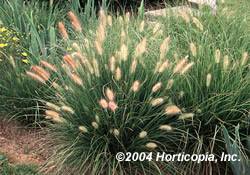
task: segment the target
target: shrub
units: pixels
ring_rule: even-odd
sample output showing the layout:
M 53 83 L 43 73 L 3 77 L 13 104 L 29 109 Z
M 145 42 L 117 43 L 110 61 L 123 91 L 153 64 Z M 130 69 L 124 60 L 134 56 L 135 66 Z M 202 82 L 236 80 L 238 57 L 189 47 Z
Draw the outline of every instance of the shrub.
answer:
M 216 18 L 206 11 L 199 18 L 185 12 L 181 12 L 178 17 L 163 18 L 162 23 L 156 22 L 152 24 L 134 20 L 129 22 L 129 16 L 121 17 L 112 21 L 111 16 L 100 15 L 100 23 L 95 33 L 82 28 L 74 13 L 68 13 L 77 37 L 75 41 L 70 41 L 62 22 L 60 26 L 60 31 L 67 44 L 74 48 L 75 52 L 64 56 L 62 66 L 65 70 L 56 74 L 60 77 L 57 81 L 40 81 L 43 75 L 38 73 L 33 78 L 55 88 L 49 90 L 58 92 L 58 98 L 46 103 L 47 107 L 45 114 L 46 118 L 53 121 L 49 128 L 53 141 L 52 145 L 56 151 L 48 164 L 57 164 L 59 174 L 69 169 L 78 174 L 86 173 L 123 174 L 146 174 L 192 172 L 201 173 L 208 166 L 208 171 L 228 172 L 228 162 L 206 163 L 188 162 L 184 163 L 154 162 L 119 162 L 114 158 L 117 152 L 123 152 L 164 151 L 172 153 L 184 152 L 189 154 L 210 152 L 215 154 L 218 159 L 225 150 L 225 143 L 221 128 L 221 124 L 226 126 L 230 134 L 234 134 L 234 127 L 239 124 L 242 142 L 241 148 L 243 152 L 247 151 L 245 145 L 246 137 L 249 133 L 249 122 L 248 118 L 250 102 L 249 91 L 250 87 L 248 57 L 249 47 L 246 43 L 249 37 L 249 31 L 244 21 L 237 17 L 233 18 L 227 18 L 220 15 Z M 179 59 L 180 55 L 189 54 L 189 58 Z M 166 65 L 170 66 L 164 72 L 160 71 L 155 67 L 164 69 Z M 108 28 L 105 23 L 114 24 Z M 239 37 L 240 33 L 246 37 Z M 174 116 L 169 115 L 174 111 Z M 171 36 L 164 39 L 163 36 Z M 190 68 L 190 72 L 184 73 Z
M 115 158 L 116 153 L 125 152 L 162 151 L 170 150 L 175 152 L 181 152 L 189 133 L 184 129 L 191 124 L 185 124 L 185 117 L 194 115 L 189 111 L 182 113 L 181 108 L 172 102 L 171 95 L 171 88 L 174 81 L 182 78 L 192 66 L 194 62 L 189 62 L 186 57 L 172 63 L 164 57 L 168 51 L 170 43 L 170 37 L 166 37 L 161 43 L 157 50 L 149 49 L 153 40 L 148 36 L 152 35 L 152 29 L 147 29 L 151 34 L 147 36 L 147 32 L 143 32 L 143 21 L 141 25 L 141 32 L 138 38 L 129 36 L 134 29 L 130 24 L 128 18 L 120 18 L 119 21 L 114 21 L 114 27 L 108 27 L 113 19 L 100 11 L 100 21 L 95 34 L 84 35 L 83 30 L 76 16 L 70 11 L 69 16 L 78 38 L 72 45 L 75 51 L 64 56 L 62 62 L 53 66 L 65 68 L 61 73 L 58 68 L 57 74 L 60 78 L 55 81 L 48 76 L 53 72 L 39 71 L 42 67 L 38 67 L 31 72 L 27 72 L 28 76 L 43 84 L 52 87 L 51 92 L 55 90 L 59 97 L 46 103 L 45 118 L 51 120 L 51 134 L 56 153 L 52 156 L 51 163 L 56 165 L 58 174 L 67 173 L 68 168 L 75 174 L 160 174 L 174 173 L 178 171 L 172 163 L 150 161 L 152 162 L 118 162 Z M 59 29 L 67 44 L 71 44 L 64 26 L 60 22 Z M 156 52 L 160 48 L 160 59 L 153 59 Z M 161 34 L 154 28 L 154 38 Z M 122 25 L 127 31 L 121 31 Z M 117 34 L 118 29 L 121 34 Z

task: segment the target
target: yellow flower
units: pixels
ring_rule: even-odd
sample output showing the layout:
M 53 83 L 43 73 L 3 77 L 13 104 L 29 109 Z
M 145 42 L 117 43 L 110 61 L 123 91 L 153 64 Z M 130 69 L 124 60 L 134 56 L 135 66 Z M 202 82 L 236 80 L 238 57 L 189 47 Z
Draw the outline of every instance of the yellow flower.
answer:
M 19 41 L 19 38 L 15 37 L 13 37 L 12 40 L 15 41 Z
M 0 48 L 4 48 L 5 47 L 9 45 L 6 43 L 0 43 Z
M 22 62 L 26 64 L 29 64 L 29 60 L 27 59 L 22 59 Z
M 21 55 L 25 57 L 29 56 L 28 55 L 26 52 L 22 52 Z
M 2 27 L 1 29 L 0 27 L 0 32 L 4 32 L 8 30 L 4 27 Z

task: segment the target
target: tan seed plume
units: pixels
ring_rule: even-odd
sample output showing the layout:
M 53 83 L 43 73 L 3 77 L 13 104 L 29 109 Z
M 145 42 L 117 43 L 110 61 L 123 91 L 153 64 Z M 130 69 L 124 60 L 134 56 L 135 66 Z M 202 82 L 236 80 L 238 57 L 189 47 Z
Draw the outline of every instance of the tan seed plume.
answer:
M 161 130 L 168 131 L 172 131 L 173 130 L 172 126 L 168 125 L 162 125 L 158 128 Z
M 121 78 L 122 76 L 122 73 L 120 67 L 117 67 L 115 73 L 115 78 L 118 82 Z
M 112 73 L 113 72 L 115 71 L 115 57 L 113 56 L 111 56 L 109 60 L 109 67 Z
M 135 53 L 135 58 L 137 58 L 141 56 L 146 52 L 147 40 L 146 38 L 143 38 L 140 43 L 136 46 Z
M 153 149 L 157 148 L 157 144 L 152 142 L 150 142 L 145 145 L 148 149 L 154 150 Z
M 179 11 L 179 15 L 186 23 L 190 23 L 191 20 L 189 14 L 186 12 L 188 11 L 182 10 Z
M 181 74 L 183 75 L 184 74 L 190 70 L 194 64 L 194 62 L 192 62 L 188 64 L 184 67 L 183 68 L 180 73 Z
M 109 88 L 106 88 L 105 93 L 106 96 L 109 101 L 114 101 L 115 99 L 115 95 L 113 91 Z
M 194 113 L 185 113 L 181 115 L 180 115 L 178 119 L 180 120 L 184 120 L 189 119 L 194 117 Z
M 70 106 L 63 105 L 62 107 L 61 105 L 61 110 L 69 113 L 74 114 L 75 113 L 73 109 L 74 108 L 68 107 Z
M 167 87 L 166 87 L 168 90 L 171 89 L 174 83 L 174 81 L 175 80 L 171 79 L 169 81 L 168 79 Z
M 171 41 L 170 37 L 166 37 L 168 38 L 165 38 L 160 47 L 160 60 L 164 59 L 165 56 L 169 50 L 170 41 Z
M 91 125 L 95 128 L 93 129 L 98 129 L 99 126 L 97 122 L 92 122 Z
M 114 136 L 117 136 L 115 137 L 119 136 L 120 133 L 118 129 L 114 129 L 113 132 Z
M 133 82 L 131 89 L 133 92 L 138 92 L 140 88 L 140 82 L 137 80 Z
M 137 60 L 135 59 L 134 58 L 131 64 L 130 71 L 131 74 L 135 73 L 135 72 L 137 65 Z
M 144 20 L 140 23 L 139 30 L 141 32 L 145 31 L 144 30 L 145 25 L 145 21 Z
M 48 61 L 41 60 L 40 63 L 41 65 L 53 71 L 53 72 L 57 72 L 57 70 L 56 66 L 51 64 L 52 63 L 46 62 Z
M 58 25 L 58 29 L 60 34 L 64 40 L 67 40 L 69 37 L 67 31 L 63 22 L 59 22 Z
M 163 73 L 169 66 L 170 65 L 168 60 L 165 60 L 161 65 L 159 64 L 160 65 L 158 71 L 159 73 Z
M 75 31 L 80 32 L 82 31 L 81 23 L 80 22 L 75 14 L 71 11 L 69 13 L 68 11 L 68 16 L 71 22 L 72 26 L 75 30 Z
M 33 79 L 43 84 L 46 84 L 45 80 L 43 78 L 36 74 L 32 72 L 28 71 L 26 71 L 26 74 Z
M 223 69 L 226 70 L 228 69 L 229 65 L 230 64 L 228 55 L 226 55 L 224 56 L 223 65 Z
M 249 57 L 248 52 L 243 52 L 242 57 L 241 65 L 243 66 L 247 64 L 248 60 Z
M 101 99 L 99 102 L 99 104 L 103 109 L 107 109 L 109 106 L 108 107 L 108 103 L 105 99 Z
M 107 22 L 109 26 L 112 26 L 112 16 L 108 15 L 107 18 Z
M 81 86 L 83 85 L 83 81 L 82 80 L 77 74 L 73 73 L 71 73 L 70 76 L 71 79 L 77 84 Z
M 196 57 L 197 55 L 197 49 L 196 45 L 192 42 L 190 44 L 190 50 L 193 56 Z
M 109 101 L 108 105 L 109 109 L 113 112 L 115 112 L 118 107 L 118 105 L 113 101 Z
M 202 24 L 199 20 L 198 18 L 194 17 L 192 17 L 192 20 L 193 22 L 199 30 L 203 31 L 204 29 L 203 25 Z
M 77 67 L 77 65 L 74 59 L 69 55 L 65 55 L 63 58 L 63 60 L 66 64 L 67 65 L 72 69 L 75 70 Z
M 79 128 L 80 132 L 85 133 L 89 132 L 88 131 L 88 129 L 84 126 L 79 126 Z
M 206 86 L 209 87 L 210 87 L 211 83 L 212 77 L 211 73 L 208 73 L 206 79 Z
M 177 63 L 173 71 L 173 73 L 178 73 L 182 71 L 184 67 L 187 63 L 188 61 L 187 57 L 184 58 L 177 62 Z
M 100 76 L 99 66 L 98 63 L 96 59 L 93 59 L 93 66 L 94 72 L 97 77 L 101 77 Z
M 221 53 L 219 49 L 216 49 L 215 54 L 215 63 L 218 63 L 216 64 L 220 63 L 221 55 Z
M 181 114 L 181 110 L 175 105 L 171 105 L 167 107 L 166 106 L 165 113 L 165 114 L 169 116 L 173 116 L 176 115 Z
M 50 77 L 50 73 L 46 71 L 46 70 L 39 66 L 32 66 L 31 69 L 32 71 L 41 77 L 46 81 L 48 81 Z
M 147 136 L 147 132 L 145 131 L 141 131 L 139 134 L 139 138 L 141 138 L 141 139 L 146 137 Z
M 162 86 L 162 83 L 160 82 L 156 83 L 152 88 L 152 92 L 154 93 L 160 90 Z
M 47 104 L 45 104 L 48 108 L 56 111 L 60 111 L 60 107 L 52 103 L 48 102 L 45 103 Z
M 124 44 L 123 43 L 120 49 L 120 56 L 122 60 L 126 61 L 128 57 L 128 47 Z
M 156 23 L 153 29 L 153 35 L 155 35 L 161 28 L 161 24 L 160 23 Z
M 164 101 L 164 99 L 162 98 L 156 98 L 151 100 L 151 104 L 153 107 L 161 105 Z

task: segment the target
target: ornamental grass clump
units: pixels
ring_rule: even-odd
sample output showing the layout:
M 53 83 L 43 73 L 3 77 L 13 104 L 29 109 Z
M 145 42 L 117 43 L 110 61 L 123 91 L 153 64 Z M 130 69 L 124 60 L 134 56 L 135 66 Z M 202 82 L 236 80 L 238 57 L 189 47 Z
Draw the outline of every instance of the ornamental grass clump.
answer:
M 78 25 L 73 25 L 78 38 L 73 44 L 68 40 L 66 32 L 60 23 L 61 34 L 67 43 L 76 46 L 72 53 L 66 53 L 58 64 L 50 67 L 61 67 L 63 71 L 58 71 L 58 78 L 51 78 L 54 73 L 39 66 L 32 66 L 31 71 L 27 71 L 27 76 L 47 86 L 58 95 L 50 102 L 44 101 L 44 117 L 48 120 L 49 133 L 53 139 L 52 143 L 55 153 L 48 162 L 48 166 L 56 165 L 58 174 L 65 173 L 69 170 L 75 174 L 156 174 L 161 173 L 165 174 L 178 171 L 172 163 L 151 161 L 133 162 L 118 162 L 115 155 L 119 152 L 148 152 L 165 151 L 178 152 L 183 150 L 188 132 L 184 129 L 190 125 L 185 123 L 185 118 L 180 116 L 185 114 L 180 106 L 172 102 L 170 91 L 175 79 L 180 80 L 192 67 L 194 63 L 189 61 L 187 56 L 177 61 L 171 61 L 166 57 L 172 36 L 166 36 L 157 50 L 148 48 L 150 41 L 149 37 L 141 35 L 135 42 L 121 26 L 128 27 L 125 20 L 115 21 L 122 32 L 115 43 L 109 42 L 108 37 L 112 36 L 112 26 L 108 25 L 108 16 L 100 10 L 99 23 L 92 35 L 85 35 L 79 31 L 85 28 Z M 157 54 L 159 58 L 152 64 L 148 64 L 146 58 L 150 58 L 153 54 Z M 72 12 L 69 12 L 71 23 L 80 24 L 77 18 L 73 18 Z

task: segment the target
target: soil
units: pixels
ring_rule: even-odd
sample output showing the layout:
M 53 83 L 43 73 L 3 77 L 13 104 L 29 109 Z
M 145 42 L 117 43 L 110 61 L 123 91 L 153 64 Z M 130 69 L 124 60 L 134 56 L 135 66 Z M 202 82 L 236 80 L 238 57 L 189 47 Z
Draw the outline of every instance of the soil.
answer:
M 10 163 L 15 164 L 33 164 L 39 166 L 41 166 L 45 161 L 49 154 L 46 147 L 46 134 L 40 129 L 33 129 L 35 128 L 30 129 L 22 127 L 22 125 L 18 124 L 19 123 L 13 121 L 9 122 L 5 120 L 0 120 L 0 153 L 4 154 L 8 159 Z

